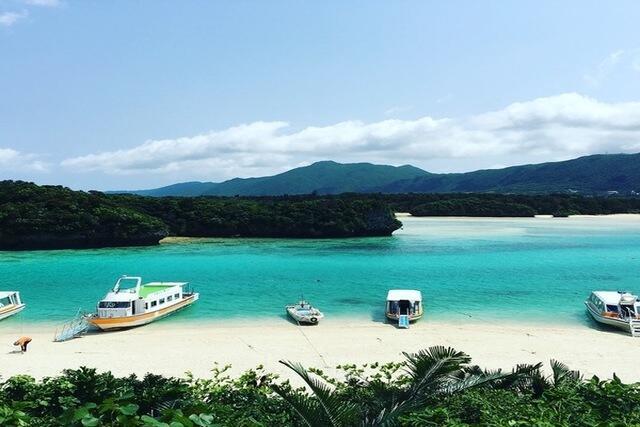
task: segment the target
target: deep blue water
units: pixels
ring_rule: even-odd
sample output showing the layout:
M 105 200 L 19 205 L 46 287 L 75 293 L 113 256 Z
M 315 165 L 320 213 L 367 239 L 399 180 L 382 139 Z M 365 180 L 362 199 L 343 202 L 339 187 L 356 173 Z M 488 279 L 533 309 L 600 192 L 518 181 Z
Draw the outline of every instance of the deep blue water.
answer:
M 412 288 L 422 290 L 428 319 L 462 321 L 469 317 L 489 321 L 509 318 L 515 321 L 565 323 L 587 322 L 582 301 L 592 289 L 640 291 L 640 220 L 606 218 L 537 219 L 427 219 L 401 218 L 406 226 L 392 237 L 328 240 L 255 239 L 210 239 L 145 248 L 16 252 L 0 252 L 1 289 L 19 290 L 29 307 L 22 313 L 4 322 L 60 322 L 72 316 L 79 307 L 90 311 L 121 274 L 140 275 L 146 281 L 189 281 L 202 296 L 198 303 L 173 317 L 174 321 L 189 321 L 282 316 L 284 304 L 295 301 L 302 292 L 329 317 L 348 316 L 381 319 L 384 298 L 389 288 Z

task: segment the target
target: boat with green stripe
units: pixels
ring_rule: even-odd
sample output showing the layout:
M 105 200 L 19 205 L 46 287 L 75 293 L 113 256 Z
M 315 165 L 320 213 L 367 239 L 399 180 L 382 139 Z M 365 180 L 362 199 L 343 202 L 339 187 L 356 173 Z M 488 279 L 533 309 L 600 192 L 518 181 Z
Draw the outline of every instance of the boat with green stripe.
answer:
M 98 304 L 95 313 L 86 317 L 87 322 L 102 330 L 110 330 L 127 328 L 145 325 L 174 313 L 179 310 L 188 306 L 198 300 L 199 294 L 191 291 L 187 288 L 188 282 L 152 282 L 143 284 L 141 277 L 123 276 L 116 283 L 114 287 Z

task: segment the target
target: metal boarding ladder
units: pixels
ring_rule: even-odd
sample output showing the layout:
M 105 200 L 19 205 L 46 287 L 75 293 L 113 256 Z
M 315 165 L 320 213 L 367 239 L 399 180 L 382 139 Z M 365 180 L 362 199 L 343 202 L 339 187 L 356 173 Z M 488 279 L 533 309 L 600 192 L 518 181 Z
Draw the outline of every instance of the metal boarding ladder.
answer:
M 61 342 L 69 340 L 80 336 L 87 332 L 90 329 L 91 325 L 86 318 L 86 313 L 79 309 L 74 318 L 63 324 L 60 330 L 56 329 L 54 337 L 54 342 Z
M 398 326 L 399 328 L 408 329 L 410 324 L 409 315 L 407 314 L 400 314 L 398 318 Z

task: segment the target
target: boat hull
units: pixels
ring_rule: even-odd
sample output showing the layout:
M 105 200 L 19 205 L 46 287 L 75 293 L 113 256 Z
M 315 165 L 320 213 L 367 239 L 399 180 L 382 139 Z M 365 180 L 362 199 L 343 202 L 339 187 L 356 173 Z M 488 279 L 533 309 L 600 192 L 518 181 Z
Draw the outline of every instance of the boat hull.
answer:
M 7 318 L 16 314 L 20 312 L 24 309 L 26 305 L 24 304 L 11 304 L 0 308 L 0 320 Z
M 596 310 L 586 301 L 585 304 L 587 311 L 593 319 L 599 323 L 609 326 L 617 328 L 625 331 L 629 333 L 633 333 L 632 327 L 640 328 L 640 319 L 631 322 L 619 318 L 615 318 L 603 316 Z
M 123 329 L 142 326 L 161 319 L 170 315 L 182 309 L 187 307 L 199 299 L 199 294 L 195 293 L 177 303 L 159 310 L 132 316 L 103 318 L 93 317 L 87 318 L 88 322 L 94 326 L 104 331 Z

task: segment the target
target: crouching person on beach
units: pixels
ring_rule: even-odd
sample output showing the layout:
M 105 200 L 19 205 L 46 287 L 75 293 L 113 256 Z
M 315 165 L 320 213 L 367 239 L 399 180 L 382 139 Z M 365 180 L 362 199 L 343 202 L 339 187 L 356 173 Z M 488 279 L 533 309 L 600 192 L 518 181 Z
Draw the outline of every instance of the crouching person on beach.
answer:
M 17 341 L 12 344 L 15 346 L 20 346 L 21 352 L 23 353 L 27 351 L 27 347 L 28 345 L 32 340 L 31 338 L 26 336 L 21 336 Z

